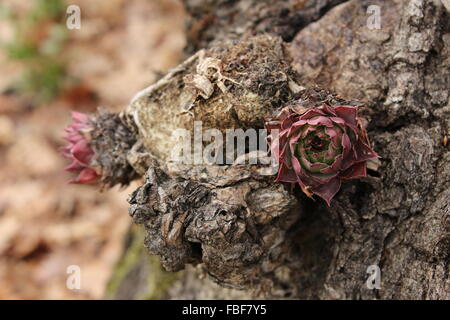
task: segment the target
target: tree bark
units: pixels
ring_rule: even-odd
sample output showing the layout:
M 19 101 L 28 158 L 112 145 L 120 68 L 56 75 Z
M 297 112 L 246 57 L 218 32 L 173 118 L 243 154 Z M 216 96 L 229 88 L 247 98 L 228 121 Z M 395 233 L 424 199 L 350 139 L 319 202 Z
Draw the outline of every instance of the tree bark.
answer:
M 133 115 L 140 132 L 141 150 L 129 154 L 129 161 L 138 173 L 145 174 L 145 183 L 130 196 L 130 213 L 136 223 L 143 224 L 147 234 L 145 242 L 151 253 L 160 255 L 164 267 L 171 271 L 187 268 L 163 295 L 168 298 L 230 298 L 266 297 L 312 299 L 450 299 L 449 263 L 450 243 L 450 154 L 447 142 L 450 113 L 448 84 L 450 80 L 449 59 L 450 45 L 449 4 L 445 1 L 398 0 L 394 1 L 334 1 L 330 0 L 266 1 L 203 1 L 185 0 L 186 6 L 192 16 L 187 32 L 189 37 L 188 54 L 204 48 L 206 57 L 221 61 L 220 67 L 214 75 L 200 73 L 198 56 L 189 60 L 154 86 L 142 92 L 130 105 L 127 112 Z M 364 104 L 359 111 L 369 120 L 368 133 L 375 150 L 382 156 L 380 165 L 370 170 L 367 178 L 345 183 L 330 207 L 319 201 L 313 201 L 287 185 L 273 182 L 273 177 L 256 175 L 253 167 L 183 166 L 167 163 L 170 146 L 167 142 L 171 131 L 176 127 L 191 128 L 194 120 L 203 120 L 210 128 L 261 128 L 263 119 L 293 99 L 299 98 L 317 103 L 333 100 Z M 203 75 L 215 89 L 210 96 L 202 88 L 191 84 L 189 75 Z M 380 270 L 381 281 L 378 289 L 368 284 L 370 266 Z M 380 9 L 380 29 L 369 28 L 368 19 L 373 19 L 374 5 Z M 225 78 L 226 91 L 219 87 L 220 76 Z M 221 285 L 236 289 L 224 289 L 212 284 L 211 280 Z M 244 54 L 251 63 L 241 62 Z M 188 112 L 179 117 L 174 116 L 184 111 Z

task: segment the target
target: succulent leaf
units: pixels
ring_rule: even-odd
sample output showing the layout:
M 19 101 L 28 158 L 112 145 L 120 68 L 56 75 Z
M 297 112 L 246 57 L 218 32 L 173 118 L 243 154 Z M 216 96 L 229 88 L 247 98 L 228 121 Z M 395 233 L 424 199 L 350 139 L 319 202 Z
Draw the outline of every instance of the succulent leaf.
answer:
M 79 112 L 72 112 L 72 123 L 64 130 L 68 135 L 64 138 L 69 142 L 66 146 L 61 148 L 62 155 L 72 160 L 72 163 L 64 169 L 67 171 L 78 173 L 77 177 L 69 181 L 69 183 L 91 183 L 99 180 L 100 176 L 95 169 L 90 166 L 92 160 L 94 156 L 94 152 L 90 146 L 86 133 L 90 131 L 92 127 L 91 121 L 87 115 Z
M 270 133 L 274 129 L 280 130 L 279 136 L 275 137 L 271 134 L 268 139 L 273 156 L 277 158 L 280 165 L 276 181 L 298 183 L 305 194 L 310 197 L 314 194 L 324 199 L 328 205 L 339 190 L 343 181 L 354 178 L 366 177 L 366 160 L 379 157 L 370 146 L 366 132 L 358 115 L 357 107 L 341 105 L 337 106 L 322 105 L 322 106 L 308 109 L 300 108 L 285 108 L 274 118 L 268 119 L 266 127 Z

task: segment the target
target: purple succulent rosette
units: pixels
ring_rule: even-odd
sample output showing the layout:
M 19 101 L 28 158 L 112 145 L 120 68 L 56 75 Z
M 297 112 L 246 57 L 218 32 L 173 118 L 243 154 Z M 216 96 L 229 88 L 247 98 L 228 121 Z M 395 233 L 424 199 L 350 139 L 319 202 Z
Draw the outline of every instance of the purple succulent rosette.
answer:
M 90 165 L 94 155 L 94 152 L 89 145 L 88 136 L 92 126 L 91 121 L 87 115 L 79 112 L 72 112 L 72 122 L 65 130 L 67 134 L 64 138 L 68 141 L 69 144 L 61 149 L 63 155 L 73 162 L 64 170 L 77 173 L 77 177 L 69 181 L 69 183 L 89 183 L 96 182 L 101 176 Z
M 343 181 L 354 178 L 366 177 L 367 160 L 380 157 L 371 149 L 366 132 L 357 113 L 357 107 L 345 105 L 330 106 L 325 104 L 319 107 L 307 109 L 299 107 L 286 107 L 275 117 L 266 121 L 266 129 L 271 133 L 268 138 L 272 155 L 278 159 L 279 166 L 276 181 L 298 183 L 305 194 L 310 197 L 315 194 L 325 200 L 328 205 L 339 190 Z M 278 129 L 278 137 L 274 136 L 272 129 Z

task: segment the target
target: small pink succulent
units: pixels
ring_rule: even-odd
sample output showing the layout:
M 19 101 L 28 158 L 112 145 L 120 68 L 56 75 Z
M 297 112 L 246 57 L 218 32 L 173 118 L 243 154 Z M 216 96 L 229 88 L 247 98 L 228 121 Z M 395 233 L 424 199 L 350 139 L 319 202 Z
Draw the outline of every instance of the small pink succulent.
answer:
M 97 181 L 100 177 L 100 176 L 90 165 L 94 155 L 94 152 L 90 146 L 87 136 L 92 127 L 91 121 L 87 115 L 79 112 L 72 112 L 72 117 L 73 121 L 65 130 L 68 135 L 64 138 L 70 143 L 61 149 L 64 156 L 72 160 L 72 163 L 64 170 L 78 173 L 77 177 L 69 181 L 69 183 L 89 183 Z
M 272 155 L 278 159 L 279 165 L 276 181 L 298 183 L 305 194 L 310 197 L 315 194 L 324 199 L 329 206 L 331 200 L 339 190 L 342 182 L 349 179 L 365 177 L 367 160 L 380 157 L 371 149 L 366 132 L 357 114 L 357 107 L 344 105 L 330 106 L 324 104 L 320 107 L 307 109 L 293 106 L 284 109 L 274 118 L 266 122 L 266 128 L 271 132 L 274 128 L 279 130 L 278 138 L 272 133 L 269 138 Z

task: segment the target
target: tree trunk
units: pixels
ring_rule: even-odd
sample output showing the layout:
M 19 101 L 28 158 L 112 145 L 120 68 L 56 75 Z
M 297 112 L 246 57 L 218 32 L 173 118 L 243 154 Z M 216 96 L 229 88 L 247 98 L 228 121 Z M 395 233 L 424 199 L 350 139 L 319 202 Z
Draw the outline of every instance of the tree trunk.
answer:
M 163 267 L 171 271 L 183 270 L 159 297 L 174 298 L 238 298 L 261 297 L 320 299 L 450 299 L 449 259 L 450 247 L 450 156 L 447 139 L 450 116 L 449 96 L 450 4 L 445 0 L 346 1 L 318 0 L 264 1 L 186 0 L 185 4 L 192 17 L 188 26 L 188 55 L 205 48 L 204 54 L 193 56 L 154 86 L 140 93 L 126 111 L 133 115 L 140 132 L 140 155 L 129 154 L 129 160 L 137 172 L 146 176 L 144 185 L 130 196 L 130 213 L 136 223 L 143 224 L 147 234 L 145 242 L 151 253 L 161 255 Z M 303 96 L 316 103 L 327 101 L 360 101 L 364 106 L 359 110 L 369 121 L 367 132 L 382 163 L 370 170 L 367 178 L 346 182 L 329 207 L 320 201 L 314 201 L 286 185 L 273 182 L 273 176 L 258 176 L 253 167 L 181 166 L 166 162 L 172 145 L 166 142 L 174 128 L 192 128 L 193 121 L 200 120 L 209 128 L 261 128 L 263 119 L 290 101 Z M 222 62 L 213 77 L 198 68 L 206 57 Z M 205 76 L 213 87 L 213 94 L 191 82 L 189 75 Z M 227 90 L 221 89 L 221 78 Z

